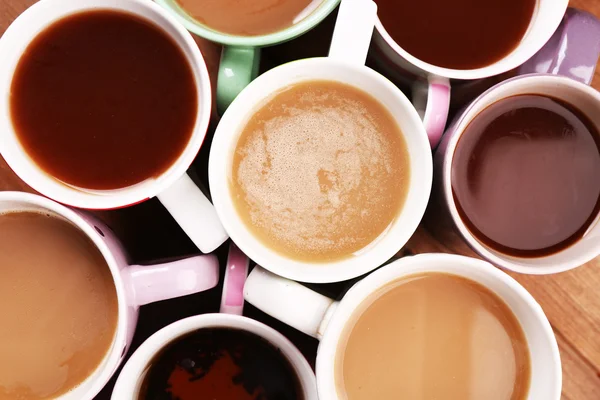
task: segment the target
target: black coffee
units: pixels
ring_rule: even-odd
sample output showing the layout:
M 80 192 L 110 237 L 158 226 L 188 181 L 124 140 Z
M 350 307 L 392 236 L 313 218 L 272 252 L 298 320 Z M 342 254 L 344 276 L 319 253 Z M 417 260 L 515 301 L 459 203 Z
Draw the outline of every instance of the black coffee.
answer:
M 581 238 L 596 218 L 600 210 L 600 134 L 595 126 L 583 112 L 564 101 L 540 95 L 521 95 L 499 101 L 480 113 L 467 128 L 458 143 L 452 166 L 452 189 L 459 213 L 469 230 L 482 242 L 492 248 L 509 255 L 535 257 L 552 254 L 569 246 Z
M 224 328 L 203 329 L 183 337 L 171 344 L 158 355 L 151 363 L 150 369 L 145 379 L 138 400 L 303 400 L 303 396 L 298 378 L 293 368 L 281 351 L 259 336 L 244 331 Z
M 536 6 L 537 0 L 375 0 L 378 6 L 378 15 L 387 32 L 400 46 L 414 56 L 426 62 L 437 66 L 456 69 L 471 69 L 484 67 L 498 61 L 514 50 L 524 36 L 530 24 Z

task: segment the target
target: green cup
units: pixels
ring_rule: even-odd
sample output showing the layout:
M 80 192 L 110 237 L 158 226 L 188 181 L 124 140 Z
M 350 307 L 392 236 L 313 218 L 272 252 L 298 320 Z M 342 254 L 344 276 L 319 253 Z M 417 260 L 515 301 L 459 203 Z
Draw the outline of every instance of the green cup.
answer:
M 236 36 L 217 31 L 199 22 L 193 18 L 174 0 L 154 0 L 160 5 L 172 13 L 180 23 L 184 25 L 189 31 L 201 37 L 224 45 L 219 68 L 217 88 L 217 111 L 222 114 L 239 93 L 257 76 L 260 62 L 260 48 L 282 43 L 293 39 L 305 33 L 315 27 L 333 11 L 341 0 L 324 0 L 314 11 L 299 22 L 283 30 L 265 35 L 253 36 Z

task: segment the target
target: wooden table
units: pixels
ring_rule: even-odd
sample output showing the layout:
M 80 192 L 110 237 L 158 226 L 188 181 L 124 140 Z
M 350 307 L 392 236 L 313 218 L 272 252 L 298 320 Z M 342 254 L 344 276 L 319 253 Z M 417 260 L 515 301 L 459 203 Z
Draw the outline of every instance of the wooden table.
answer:
M 600 400 L 600 258 L 573 271 L 549 276 L 512 275 L 528 289 L 543 307 L 554 328 L 560 346 L 563 368 L 563 400 Z M 110 223 L 127 247 L 136 263 L 148 262 L 152 260 L 194 254 L 197 250 L 157 201 L 152 200 L 128 209 L 99 213 L 100 217 Z M 219 302 L 219 290 L 212 291 L 143 307 L 133 346 L 133 350 L 155 331 L 179 319 L 196 314 L 217 311 Z M 265 50 L 262 68 L 267 69 L 286 60 L 326 54 L 327 42 L 323 37 L 329 37 L 334 20 L 331 16 L 324 24 L 299 40 Z M 438 232 L 435 237 L 425 227 L 421 227 L 403 251 L 411 253 L 434 252 L 450 252 L 476 256 L 453 232 Z M 248 305 L 244 314 L 272 325 L 290 338 L 313 363 L 317 343 Z M 12 20 L 36 0 L 1 0 L 0 5 L 0 34 L 4 32 Z M 18 179 L 0 157 L 0 190 L 32 191 L 28 186 Z M 219 47 L 198 39 L 213 78 L 218 64 Z M 202 182 L 206 182 L 206 161 L 210 142 L 206 143 L 192 168 Z M 571 0 L 571 5 L 586 10 L 600 17 L 600 0 Z M 338 296 L 353 282 L 344 282 L 339 284 L 321 285 L 315 289 L 329 295 Z M 96 399 L 109 399 L 113 384 L 113 380 Z M 227 246 L 222 246 L 217 252 L 223 265 Z M 593 86 L 600 90 L 600 72 L 597 70 Z M 212 128 L 207 141 L 212 137 Z

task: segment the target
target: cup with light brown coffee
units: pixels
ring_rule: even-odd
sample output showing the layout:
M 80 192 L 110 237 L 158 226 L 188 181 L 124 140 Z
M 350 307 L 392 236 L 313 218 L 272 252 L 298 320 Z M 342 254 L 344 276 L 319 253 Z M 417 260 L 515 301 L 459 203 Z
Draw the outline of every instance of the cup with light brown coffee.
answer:
M 2 320 L 0 327 L 0 399 L 41 400 L 72 400 L 91 399 L 104 387 L 125 356 L 134 334 L 139 307 L 145 304 L 199 292 L 216 286 L 219 278 L 218 261 L 213 255 L 204 255 L 164 264 L 141 266 L 129 265 L 126 253 L 110 228 L 91 215 L 79 213 L 40 196 L 18 192 L 0 192 L 0 313 Z
M 448 254 L 422 254 L 397 260 L 374 272 L 353 286 L 340 301 L 335 301 L 298 284 L 259 268 L 252 271 L 245 286 L 245 299 L 258 308 L 293 327 L 320 340 L 316 364 L 317 385 L 319 398 L 335 400 L 363 400 L 401 398 L 416 399 L 441 398 L 451 400 L 477 399 L 496 400 L 560 400 L 562 376 L 559 350 L 552 328 L 539 304 L 517 281 L 483 260 Z

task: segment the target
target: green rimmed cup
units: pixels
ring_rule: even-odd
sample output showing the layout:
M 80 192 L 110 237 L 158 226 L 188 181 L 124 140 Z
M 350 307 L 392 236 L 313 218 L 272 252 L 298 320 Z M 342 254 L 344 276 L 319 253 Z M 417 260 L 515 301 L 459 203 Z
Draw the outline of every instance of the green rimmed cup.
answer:
M 238 36 L 217 31 L 197 21 L 190 15 L 174 0 L 155 0 L 156 3 L 162 6 L 170 12 L 191 32 L 201 37 L 223 45 L 223 49 L 219 68 L 217 88 L 217 109 L 221 115 L 240 92 L 257 76 L 260 62 L 260 48 L 275 45 L 291 40 L 307 32 L 315 27 L 335 9 L 341 0 L 323 0 L 314 11 L 297 23 L 283 30 L 265 35 L 249 36 Z

